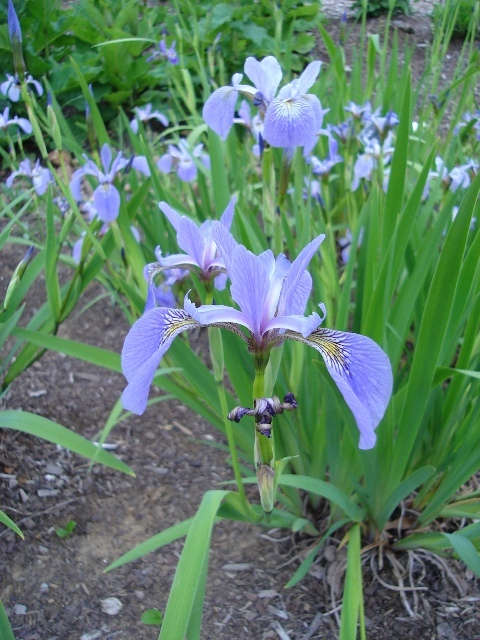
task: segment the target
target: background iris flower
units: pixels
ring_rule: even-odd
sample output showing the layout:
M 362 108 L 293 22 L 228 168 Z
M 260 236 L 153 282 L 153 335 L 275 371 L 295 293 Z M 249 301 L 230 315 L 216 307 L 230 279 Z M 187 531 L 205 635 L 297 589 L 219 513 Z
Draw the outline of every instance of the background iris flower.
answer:
M 311 62 L 300 76 L 282 88 L 276 98 L 275 96 L 283 74 L 279 63 L 274 56 L 268 56 L 260 61 L 252 57 L 245 59 L 244 72 L 253 83 L 254 87 L 241 84 L 243 74 L 234 74 L 231 86 L 221 87 L 210 96 L 204 106 L 202 115 L 205 121 L 222 139 L 226 139 L 235 119 L 235 108 L 238 96 L 241 94 L 253 100 L 253 104 L 258 107 L 264 126 L 263 137 L 271 146 L 287 148 L 307 145 L 321 128 L 324 113 L 319 100 L 315 95 L 306 93 L 316 81 L 321 65 L 320 61 Z
M 81 183 L 84 176 L 93 175 L 100 183 L 93 193 L 93 205 L 99 218 L 105 222 L 112 222 L 118 217 L 121 199 L 118 189 L 112 184 L 117 172 L 129 166 L 140 171 L 146 175 L 150 175 L 146 159 L 140 155 L 130 160 L 124 157 L 121 150 L 112 161 L 112 151 L 108 145 L 104 144 L 101 149 L 100 155 L 103 171 L 90 159 L 85 154 L 86 164 L 74 173 L 70 182 L 70 187 L 73 197 L 78 201 L 84 200 L 81 190 Z
M 258 371 L 266 366 L 271 348 L 278 346 L 288 339 L 302 342 L 316 349 L 322 356 L 327 368 L 355 417 L 360 433 L 360 448 L 366 449 L 374 446 L 376 440 L 375 429 L 383 416 L 392 391 L 392 373 L 388 357 L 374 341 L 361 335 L 319 328 L 325 316 L 325 309 L 321 304 L 322 317 L 318 314 L 303 315 L 312 287 L 312 280 L 306 268 L 324 238 L 322 234 L 306 246 L 292 263 L 282 254 L 275 258 L 270 249 L 257 256 L 235 241 L 223 224 L 212 222 L 212 235 L 220 253 L 231 281 L 231 295 L 238 308 L 222 305 L 202 305 L 198 308 L 185 296 L 184 309 L 160 308 L 151 309 L 134 324 L 126 338 L 122 353 L 122 368 L 128 383 L 121 398 L 124 408 L 141 415 L 146 408 L 149 391 L 156 369 L 176 336 L 183 331 L 197 327 L 216 326 L 234 331 L 245 341 L 253 355 Z M 239 327 L 247 328 L 247 334 Z
M 204 281 L 214 281 L 215 287 L 219 290 L 224 290 L 226 283 L 225 265 L 222 258 L 218 256 L 218 250 L 212 234 L 212 221 L 208 220 L 204 222 L 199 226 L 189 218 L 178 213 L 165 202 L 160 202 L 159 207 L 177 232 L 177 244 L 186 253 L 163 256 L 159 246 L 155 251 L 158 262 L 147 265 L 144 272 L 148 285 L 148 296 L 146 309 L 153 307 L 155 298 L 155 287 L 152 280 L 161 271 L 176 269 L 199 270 L 200 278 Z M 229 231 L 233 218 L 236 198 L 234 195 L 220 218 L 220 223 Z

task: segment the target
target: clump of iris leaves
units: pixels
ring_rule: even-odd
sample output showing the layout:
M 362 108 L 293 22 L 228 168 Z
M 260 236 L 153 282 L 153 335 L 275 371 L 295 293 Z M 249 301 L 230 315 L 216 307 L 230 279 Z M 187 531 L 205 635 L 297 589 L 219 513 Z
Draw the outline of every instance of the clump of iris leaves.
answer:
M 0 343 L 8 350 L 1 367 L 3 392 L 49 348 L 114 371 L 121 371 L 120 354 L 57 337 L 59 326 L 82 305 L 81 296 L 91 282 L 98 281 L 109 296 L 94 304 L 101 315 L 105 304 L 118 304 L 131 324 L 143 315 L 150 291 L 144 272 L 146 265 L 180 253 L 169 207 L 200 225 L 219 218 L 235 195 L 232 235 L 256 255 L 273 246 L 293 260 L 315 236 L 326 236 L 309 267 L 313 288 L 308 311 L 320 300 L 326 311 L 325 327 L 369 336 L 387 352 L 394 374 L 393 394 L 371 450 L 359 450 L 355 422 L 317 354 L 294 342 L 272 350 L 265 387 L 280 398 L 292 391 L 299 406 L 275 418 L 275 506 L 267 522 L 257 501 L 247 502 L 243 485 L 254 481 L 253 429 L 229 424 L 225 416 L 236 406 L 251 407 L 254 372 L 250 355 L 236 334 L 209 332 L 213 368 L 190 348 L 191 335 L 176 337 L 153 381 L 163 394 L 151 398 L 147 411 L 161 411 L 162 401 L 174 396 L 218 429 L 220 446 L 226 433 L 237 488 L 207 491 L 195 515 L 147 540 L 111 564 L 110 570 L 182 537 L 186 538 L 165 610 L 159 637 L 168 639 L 199 638 L 211 533 L 218 517 L 301 532 L 314 542 L 289 581 L 290 588 L 305 576 L 328 538 L 335 535 L 348 549 L 339 637 L 365 637 L 362 591 L 362 555 L 369 554 L 374 564 L 381 553 L 423 550 L 458 558 L 480 577 L 480 495 L 472 479 L 480 469 L 480 341 L 479 119 L 474 87 L 478 82 L 479 54 L 474 42 L 480 11 L 475 7 L 454 75 L 445 80 L 442 65 L 455 24 L 449 3 L 434 25 L 422 77 L 412 82 L 408 67 L 414 51 L 406 49 L 401 63 L 397 35 L 389 30 L 390 13 L 383 33 L 369 34 L 364 13 L 360 41 L 348 58 L 343 46 L 350 37 L 351 22 L 343 20 L 331 29 L 319 21 L 318 3 L 164 3 L 154 7 L 146 3 L 85 0 L 65 7 L 56 2 L 27 0 L 16 7 L 23 34 L 24 63 L 33 79 L 16 91 L 8 21 L 0 28 L 1 67 L 14 79 L 3 84 L 2 165 L 5 174 L 0 247 L 17 245 L 25 255 L 13 272 L 0 317 Z M 322 102 L 324 130 L 307 154 L 299 147 L 289 157 L 290 171 L 287 184 L 283 149 L 266 147 L 258 133 L 254 104 L 237 102 L 237 121 L 224 141 L 202 119 L 202 107 L 216 88 L 228 86 L 249 57 L 276 56 L 287 82 L 296 78 L 315 59 L 321 42 L 323 66 L 310 92 Z M 1 411 L 0 427 L 35 434 L 128 474 L 133 471 L 110 453 L 46 418 L 16 411 Z M 212 296 L 202 277 L 180 271 L 156 275 L 156 304 L 182 308 L 186 293 L 197 306 Z M 118 421 L 128 419 L 119 399 L 112 398 L 112 411 L 98 439 L 104 444 Z M 44 281 L 45 303 L 36 311 L 29 307 L 29 289 Z M 231 304 L 228 286 L 215 292 L 215 304 Z M 5 610 L 0 602 L 0 632 L 12 638 Z M 1 510 L 0 522 L 22 535 L 17 525 Z M 97 206 L 106 193 L 109 206 Z

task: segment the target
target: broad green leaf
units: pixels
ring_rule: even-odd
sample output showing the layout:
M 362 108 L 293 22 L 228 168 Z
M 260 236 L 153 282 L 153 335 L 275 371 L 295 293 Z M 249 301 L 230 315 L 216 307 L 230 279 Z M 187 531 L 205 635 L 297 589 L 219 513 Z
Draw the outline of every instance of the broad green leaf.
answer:
M 431 466 L 425 466 L 415 471 L 400 483 L 386 500 L 376 519 L 377 524 L 380 531 L 383 529 L 388 519 L 396 508 L 399 506 L 402 501 L 421 485 L 431 479 L 435 472 L 435 468 Z
M 19 410 L 8 410 L 0 412 L 0 427 L 20 431 L 38 437 L 63 447 L 90 459 L 96 459 L 99 463 L 135 477 L 134 472 L 122 461 L 104 450 L 96 446 L 88 440 L 76 433 L 44 417 Z
M 335 486 L 321 480 L 305 476 L 284 474 L 280 477 L 279 482 L 280 486 L 289 486 L 319 495 L 333 502 L 341 508 L 352 520 L 357 522 L 362 521 L 365 516 L 365 511 L 359 505 L 354 502 L 342 491 Z
M 447 533 L 443 533 L 453 548 L 455 552 L 466 565 L 475 573 L 477 577 L 480 577 L 480 555 L 478 551 L 470 540 L 459 533 L 451 534 Z
M 10 624 L 2 601 L 0 598 L 0 636 L 2 640 L 15 640 L 15 638 Z
M 345 581 L 342 603 L 342 607 L 339 636 L 339 640 L 355 640 L 357 637 L 357 623 L 360 622 L 360 638 L 365 639 L 365 631 L 363 609 L 363 592 L 361 558 L 361 546 L 360 525 L 355 523 L 350 530 L 348 536 L 347 561 Z
M 198 589 L 203 589 L 203 580 L 210 547 L 210 542 L 213 526 L 222 500 L 228 495 L 227 491 L 212 490 L 207 492 L 204 496 L 197 512 L 191 523 L 180 559 L 178 563 L 170 593 L 159 638 L 159 640 L 183 640 L 185 636 L 194 607 L 201 606 L 196 597 Z

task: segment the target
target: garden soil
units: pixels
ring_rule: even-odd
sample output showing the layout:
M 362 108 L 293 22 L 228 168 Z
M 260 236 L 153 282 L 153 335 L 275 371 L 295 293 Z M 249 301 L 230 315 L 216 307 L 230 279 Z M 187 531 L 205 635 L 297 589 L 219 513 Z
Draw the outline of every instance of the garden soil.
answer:
M 173 399 L 149 408 L 143 417 L 132 417 L 115 427 L 108 439 L 116 454 L 135 471 L 135 479 L 97 465 L 90 472 L 84 459 L 35 438 L 8 430 L 0 431 L 0 507 L 23 528 L 25 540 L 2 528 L 0 532 L 0 592 L 18 640 L 152 640 L 158 637 L 158 628 L 141 622 L 142 613 L 154 607 L 164 611 L 183 541 L 179 541 L 105 575 L 105 567 L 134 546 L 170 526 L 194 514 L 204 493 L 233 477 L 225 451 L 209 445 L 226 443 L 217 431 Z M 331 540 L 303 580 L 291 589 L 283 588 L 316 540 L 307 537 L 233 522 L 221 522 L 214 529 L 201 637 L 234 640 L 336 639 L 346 552 L 338 548 L 340 540 Z M 424 553 L 396 554 L 372 550 L 364 555 L 365 614 L 369 640 L 476 640 L 480 638 L 480 589 L 473 574 L 455 561 L 443 561 Z M 47 353 L 13 384 L 3 401 L 3 409 L 24 409 L 50 418 L 93 440 L 97 437 L 125 384 L 124 377 L 55 353 Z M 76 311 L 60 329 L 60 336 L 120 352 L 128 327 L 122 312 L 96 284 L 87 291 Z M 427 18 L 401 18 L 399 30 L 414 43 L 428 45 L 430 34 Z M 3 249 L 0 270 L 1 296 L 23 251 L 16 246 Z M 42 282 L 27 303 L 27 315 L 45 301 Z M 425 47 L 419 46 L 413 65 L 414 75 L 421 76 Z M 72 534 L 61 539 L 55 531 L 73 519 L 77 524 Z M 454 69 L 456 51 L 455 44 L 448 54 Z M 382 24 L 371 23 L 369 29 L 381 33 Z M 203 343 L 200 335 L 192 344 L 201 351 Z M 256 489 L 251 487 L 251 500 L 257 501 Z M 317 526 L 322 526 L 322 514 L 317 512 Z M 328 60 L 324 51 L 319 50 L 320 59 Z

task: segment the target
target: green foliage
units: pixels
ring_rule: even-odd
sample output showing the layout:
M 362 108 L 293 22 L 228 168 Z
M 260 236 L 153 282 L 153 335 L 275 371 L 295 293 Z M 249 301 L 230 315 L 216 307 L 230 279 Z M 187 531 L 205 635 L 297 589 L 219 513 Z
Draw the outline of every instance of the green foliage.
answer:
M 480 27 L 478 24 L 478 4 L 477 0 L 458 0 L 455 2 L 448 0 L 445 2 L 439 2 L 434 5 L 433 12 L 433 17 L 436 22 L 440 23 L 444 20 L 453 23 L 453 36 L 464 39 L 470 33 L 475 33 L 474 25 L 478 34 Z
M 377 17 L 388 13 L 391 11 L 394 15 L 401 13 L 407 15 L 411 15 L 411 4 L 410 0 L 355 0 L 352 5 L 352 9 L 357 10 L 357 17 L 361 16 L 364 11 L 367 17 Z
M 153 608 L 154 609 L 149 609 L 144 612 L 141 617 L 141 621 L 148 625 L 155 626 L 160 626 L 163 622 L 163 615 L 161 611 L 157 609 Z
M 76 527 L 77 523 L 73 520 L 69 520 L 65 525 L 64 527 L 60 527 L 55 529 L 55 531 L 58 537 L 62 538 L 66 538 L 70 536 L 73 532 Z

